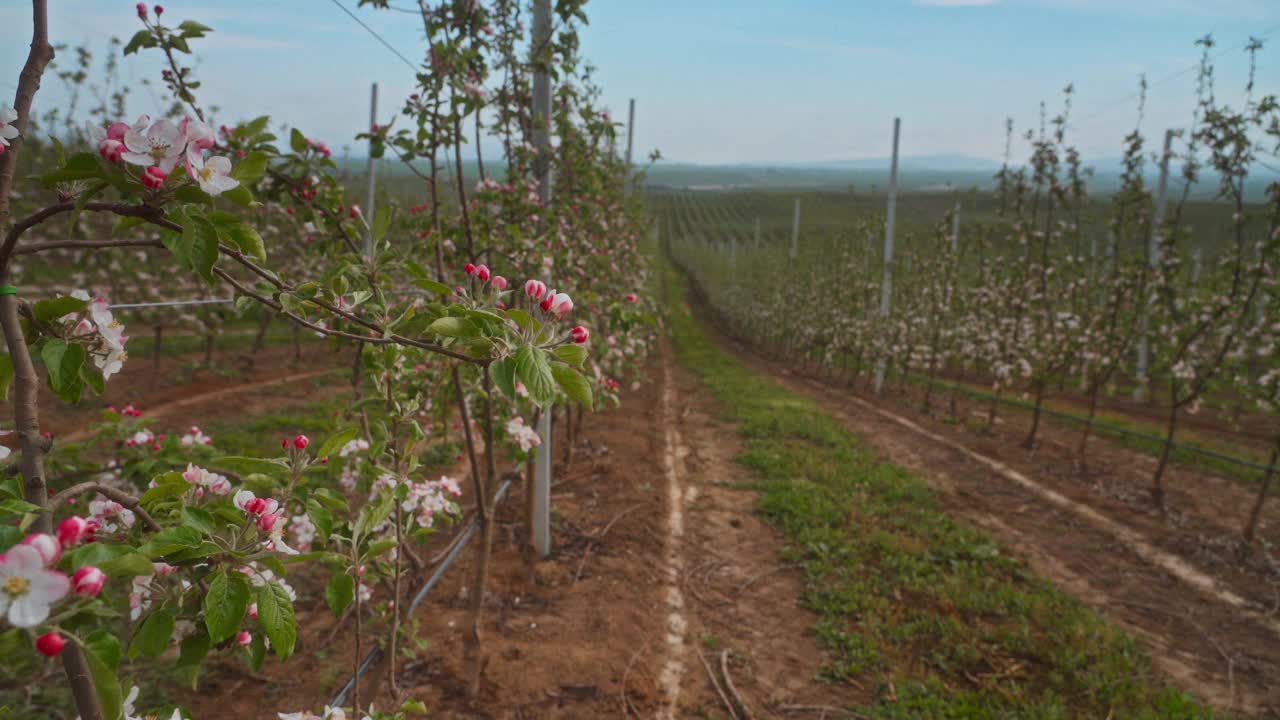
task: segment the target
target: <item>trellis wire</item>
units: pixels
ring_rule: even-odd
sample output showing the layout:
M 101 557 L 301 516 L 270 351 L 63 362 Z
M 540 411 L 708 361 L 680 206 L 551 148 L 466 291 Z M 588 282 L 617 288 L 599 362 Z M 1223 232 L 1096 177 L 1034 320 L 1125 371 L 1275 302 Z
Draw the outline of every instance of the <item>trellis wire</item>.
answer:
M 478 516 L 473 516 L 461 533 L 458 540 L 415 596 L 408 607 L 408 616 L 413 614 L 427 595 L 438 583 L 444 574 L 459 556 L 479 528 Z M 353 675 L 334 697 L 329 705 L 335 707 L 343 706 L 357 679 L 364 676 L 382 656 L 383 652 L 381 646 L 375 645 L 362 661 Z M 513 481 L 509 478 L 500 487 L 495 496 L 495 506 L 503 500 Z

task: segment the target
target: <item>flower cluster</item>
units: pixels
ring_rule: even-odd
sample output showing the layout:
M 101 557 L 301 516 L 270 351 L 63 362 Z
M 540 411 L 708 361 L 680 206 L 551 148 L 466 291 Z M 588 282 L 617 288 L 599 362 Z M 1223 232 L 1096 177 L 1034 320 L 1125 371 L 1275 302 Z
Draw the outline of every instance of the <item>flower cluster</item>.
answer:
M 541 439 L 536 430 L 526 425 L 523 417 L 517 416 L 509 420 L 506 425 L 506 430 L 511 439 L 519 446 L 521 450 L 527 452 L 532 448 L 541 445 Z
M 106 300 L 100 297 L 91 299 L 85 290 L 77 290 L 70 296 L 89 304 L 86 311 L 66 314 L 60 320 L 67 329 L 67 339 L 84 345 L 105 380 L 120 371 L 128 356 L 124 348 L 128 338 L 124 333 L 124 326 L 114 319 Z
M 151 189 L 158 189 L 164 186 L 174 168 L 182 161 L 190 179 L 203 191 L 213 197 L 239 186 L 239 181 L 231 176 L 232 164 L 226 156 L 205 156 L 205 152 L 216 145 L 216 136 L 211 127 L 197 119 L 185 118 L 177 125 L 164 117 L 152 122 L 149 115 L 141 115 L 132 125 L 122 122 L 115 122 L 104 128 L 95 125 L 90 128 L 90 136 L 98 147 L 99 154 L 108 162 L 135 165 L 143 168 L 139 177 L 140 183 Z

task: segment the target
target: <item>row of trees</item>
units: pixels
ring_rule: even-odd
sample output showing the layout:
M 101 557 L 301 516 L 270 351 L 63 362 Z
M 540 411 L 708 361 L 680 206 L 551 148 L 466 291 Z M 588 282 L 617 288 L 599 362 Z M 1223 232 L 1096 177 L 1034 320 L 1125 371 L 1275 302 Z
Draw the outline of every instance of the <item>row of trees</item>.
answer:
M 1213 89 L 1212 39 L 1203 38 L 1198 103 L 1190 128 L 1168 136 L 1162 149 L 1152 154 L 1142 130 L 1142 102 L 1137 127 L 1126 136 L 1121 189 L 1106 199 L 1088 193 L 1089 172 L 1068 140 L 1073 89 L 1066 88 L 1062 110 L 1023 136 L 1031 152 L 1026 164 L 1006 163 L 996 177 L 996 212 L 967 220 L 961 234 L 951 212 L 934 224 L 911 220 L 888 266 L 892 278 L 889 313 L 881 313 L 884 257 L 881 219 L 870 216 L 830 238 L 807 235 L 794 257 L 786 239 L 756 245 L 744 207 L 728 204 L 713 212 L 689 195 L 664 198 L 671 252 L 698 280 L 710 303 L 741 334 L 853 382 L 872 378 L 878 368 L 905 388 L 909 382 L 922 382 L 924 409 L 931 407 L 940 380 L 952 379 L 951 410 L 960 383 L 981 383 L 992 389 L 986 427 L 995 423 L 1001 396 L 1015 393 L 1030 400 L 1032 417 L 1024 446 L 1036 445 L 1046 395 L 1055 387 L 1076 386 L 1090 408 L 1076 448 L 1083 466 L 1102 394 L 1137 385 L 1164 409 L 1164 444 L 1150 483 L 1153 504 L 1165 508 L 1164 479 L 1181 421 L 1208 399 L 1250 402 L 1251 412 L 1275 418 L 1278 400 L 1276 256 L 1280 251 L 1280 183 L 1271 183 L 1264 198 L 1247 198 L 1246 183 L 1260 156 L 1274 154 L 1280 145 L 1280 110 L 1273 96 L 1254 97 L 1252 68 L 1260 43 L 1247 48 L 1251 72 L 1241 108 L 1221 104 Z M 1251 541 L 1275 470 L 1280 435 L 1274 435 L 1270 465 L 1242 532 Z M 1214 183 L 1218 196 L 1205 220 L 1192 223 L 1189 196 L 1198 183 Z M 1205 236 L 1229 239 L 1219 246 L 1205 247 Z
M 345 194 L 327 144 L 297 128 L 275 133 L 267 116 L 219 126 L 200 100 L 200 80 L 185 58 L 212 29 L 194 21 L 172 22 L 160 6 L 137 5 L 141 28 L 121 49 L 160 54 L 171 105 L 156 116 L 125 117 L 126 90 L 91 111 L 89 132 L 76 132 L 74 102 L 36 130 L 37 92 L 52 56 L 45 0 L 33 0 L 33 40 L 11 111 L 0 110 L 0 232 L 0 321 L 8 353 L 0 356 L 0 386 L 13 407 L 19 451 L 8 458 L 0 512 L 13 521 L 0 528 L 0 612 L 13 628 L 2 635 L 6 667 L 30 668 L 37 653 L 60 656 L 75 710 L 83 720 L 135 719 L 144 705 L 122 676 L 148 689 L 144 659 L 178 651 L 177 667 L 194 679 L 215 653 L 240 652 L 255 670 L 270 652 L 285 661 L 300 648 L 294 606 L 300 591 L 285 579 L 296 562 L 318 567 L 329 577 L 322 594 L 333 613 L 353 623 L 355 670 L 371 627 L 378 634 L 393 711 L 375 713 L 358 675 L 346 711 L 380 720 L 422 708 L 403 695 L 397 669 L 410 619 L 402 609 L 429 570 L 417 547 L 434 531 L 458 517 L 463 486 L 448 477 L 430 478 L 422 466 L 452 425 L 462 436 L 478 528 L 465 639 L 465 683 L 476 696 L 482 664 L 482 616 L 502 459 L 536 453 L 538 438 L 528 430 L 542 412 L 616 402 L 620 382 L 635 377 L 651 345 L 652 305 L 644 296 L 643 213 L 628 167 L 611 151 L 615 132 L 579 52 L 578 29 L 585 20 L 581 2 L 537 2 L 531 10 L 512 0 L 417 2 L 428 49 L 415 88 L 395 118 L 362 134 L 377 154 L 392 153 L 420 180 L 422 202 L 403 212 L 387 202 L 370 218 Z M 108 409 L 87 450 L 69 454 L 41 430 L 38 390 L 45 383 L 62 403 L 82 403 L 128 364 L 128 334 L 111 302 L 184 297 L 195 287 L 237 296 L 235 310 L 277 318 L 353 352 L 352 401 L 329 438 L 285 437 L 275 457 L 226 456 L 197 428 L 165 435 L 134 407 Z M 463 172 L 467 127 L 503 140 L 504 158 L 488 165 L 474 146 L 479 178 Z M 287 712 L 288 717 L 339 717 L 343 708 Z M 19 165 L 39 176 L 15 185 Z M 554 77 L 554 94 L 536 95 Z

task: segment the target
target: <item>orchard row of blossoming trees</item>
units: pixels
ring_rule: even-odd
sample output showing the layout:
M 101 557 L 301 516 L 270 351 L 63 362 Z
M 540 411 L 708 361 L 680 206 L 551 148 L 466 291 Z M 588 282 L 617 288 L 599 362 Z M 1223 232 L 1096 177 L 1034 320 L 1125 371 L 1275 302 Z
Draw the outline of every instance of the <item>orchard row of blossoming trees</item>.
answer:
M 0 108 L 0 317 L 7 353 L 0 356 L 0 387 L 13 407 L 19 451 L 4 459 L 0 535 L 0 626 L 5 665 L 26 667 L 38 654 L 60 657 L 75 710 L 83 720 L 134 720 L 144 677 L 122 678 L 124 661 L 177 653 L 176 667 L 193 681 L 212 653 L 240 653 L 255 670 L 269 652 L 286 661 L 299 648 L 290 565 L 307 562 L 330 574 L 322 595 L 332 611 L 354 622 L 356 667 L 368 625 L 381 634 L 393 712 L 375 712 L 358 679 L 345 707 L 280 708 L 281 718 L 391 718 L 419 708 L 396 685 L 406 619 L 400 610 L 426 574 L 415 544 L 459 514 L 457 481 L 423 476 L 422 458 L 450 425 L 461 428 L 479 529 L 465 638 L 465 682 L 474 698 L 481 673 L 481 620 L 502 454 L 524 458 L 538 446 L 532 420 L 558 403 L 587 409 L 616 400 L 620 379 L 637 375 L 651 342 L 650 304 L 635 293 L 646 283 L 640 202 L 627 197 L 628 170 L 611 152 L 614 130 L 578 53 L 577 26 L 586 20 L 578 1 L 556 3 L 554 34 L 548 23 L 531 42 L 522 5 L 511 0 L 418 2 L 428 46 L 416 89 L 393 122 L 375 124 L 366 135 L 378 153 L 393 152 L 421 179 L 425 201 L 399 217 L 389 204 L 369 219 L 343 195 L 327 145 L 294 128 L 282 143 L 263 117 L 217 129 L 198 99 L 200 83 L 182 58 L 212 29 L 190 20 L 171 25 L 163 7 L 137 4 L 141 28 L 122 50 L 164 55 L 163 81 L 175 101 L 163 118 L 96 116 L 88 133 L 39 138 L 31 121 L 43 73 L 52 57 L 45 0 L 33 0 L 33 40 L 12 107 Z M 101 391 L 128 360 L 128 335 L 110 301 L 138 279 L 165 292 L 167 275 L 184 275 L 237 296 L 237 310 L 253 307 L 354 350 L 353 403 L 329 438 L 285 437 L 276 457 L 225 456 L 196 423 L 183 435 L 161 433 L 137 407 L 107 408 L 87 450 L 69 454 L 40 429 L 37 391 L 43 382 L 61 402 L 74 403 Z M 505 147 L 500 176 L 482 175 L 473 188 L 462 173 L 464 122 L 479 126 L 482 108 Z M 67 262 L 109 268 L 112 281 L 60 293 L 68 277 L 42 278 Z M 534 113 L 531 93 L 536 72 L 558 79 L 549 116 Z M 43 165 L 36 181 L 14 186 L 19 153 L 31 150 Z M 554 204 L 541 201 L 539 171 L 552 173 Z M 182 717 L 183 709 L 163 707 L 148 712 Z M 558 144 L 535 145 L 549 131 Z M 543 283 L 552 268 L 558 290 Z
M 1165 413 L 1165 442 L 1150 483 L 1153 504 L 1164 509 L 1164 477 L 1180 421 L 1210 395 L 1247 400 L 1254 417 L 1280 414 L 1280 297 L 1275 264 L 1280 248 L 1280 183 L 1271 183 L 1263 197 L 1246 198 L 1246 179 L 1258 153 L 1274 154 L 1280 144 L 1280 110 L 1273 96 L 1254 97 L 1252 69 L 1241 109 L 1215 101 L 1209 38 L 1204 38 L 1199 99 L 1192 127 L 1174 144 L 1171 199 L 1164 222 L 1157 221 L 1156 198 L 1147 178 L 1163 153 L 1148 157 L 1145 138 L 1137 128 L 1126 137 L 1122 188 L 1109 198 L 1089 198 L 1079 155 L 1067 142 L 1072 89 L 1067 87 L 1064 111 L 1025 136 L 1033 152 L 1025 167 L 1006 166 L 996 177 L 999 214 L 993 222 L 968 221 L 957 238 L 950 215 L 922 232 L 909 229 L 891 260 L 890 313 L 881 313 L 883 220 L 871 218 L 830 238 L 805 237 L 797 256 L 788 257 L 788 242 L 752 247 L 746 208 L 710 206 L 687 195 L 666 197 L 664 234 L 677 261 L 693 275 L 713 310 L 739 335 L 852 383 L 881 372 L 923 385 L 926 411 L 941 379 L 987 384 L 996 396 L 1013 392 L 1032 400 L 1033 417 L 1024 445 L 1035 446 L 1046 392 L 1054 385 L 1074 385 L 1088 398 L 1088 416 L 1076 450 L 1082 465 L 1102 393 L 1139 381 L 1133 360 L 1144 336 L 1150 339 L 1150 394 Z M 1196 242 L 1220 229 L 1189 222 L 1188 197 L 1195 183 L 1214 182 L 1224 244 L 1207 255 L 1202 273 Z M 1280 451 L 1280 436 L 1272 436 L 1269 469 L 1242 524 L 1244 537 L 1252 542 Z M 986 428 L 996 421 L 998 401 L 990 401 Z M 1109 211 L 1101 228 L 1085 220 Z M 951 412 L 954 417 L 957 382 L 952 385 Z M 1251 69 L 1259 43 L 1248 48 Z

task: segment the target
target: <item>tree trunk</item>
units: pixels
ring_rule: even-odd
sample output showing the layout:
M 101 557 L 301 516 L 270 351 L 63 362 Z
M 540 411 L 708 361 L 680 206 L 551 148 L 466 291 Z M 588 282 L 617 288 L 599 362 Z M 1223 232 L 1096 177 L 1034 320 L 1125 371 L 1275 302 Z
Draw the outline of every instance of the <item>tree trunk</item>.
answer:
M 1151 493 L 1153 502 L 1162 514 L 1165 510 L 1165 493 L 1163 477 L 1169 461 L 1173 447 L 1173 440 L 1176 430 L 1178 404 L 1171 401 L 1167 422 L 1167 430 L 1163 448 L 1152 481 Z
M 1044 393 L 1046 382 L 1043 378 L 1039 378 L 1036 383 L 1035 400 L 1031 427 L 1027 437 L 1023 442 L 1023 446 L 1027 449 L 1034 449 L 1036 437 L 1040 423 L 1041 418 Z
M 1098 397 L 1101 387 L 1101 383 L 1095 381 L 1090 387 L 1089 396 L 1089 408 L 1084 427 L 1077 447 L 1078 463 L 1083 473 L 1087 468 L 1087 445 L 1091 436 L 1098 405 Z
M 265 339 L 270 326 L 274 317 L 272 313 L 264 307 L 263 310 L 263 316 L 260 321 L 250 353 L 251 357 L 256 357 L 265 343 Z
M 1274 478 L 1278 459 L 1280 459 L 1280 436 L 1275 441 L 1269 463 L 1248 519 L 1243 531 L 1243 536 L 1246 542 L 1250 544 L 1254 542 L 1256 532 L 1269 488 Z
M 152 354 L 153 370 L 160 371 L 162 351 L 163 325 L 157 323 L 153 329 L 153 349 Z

